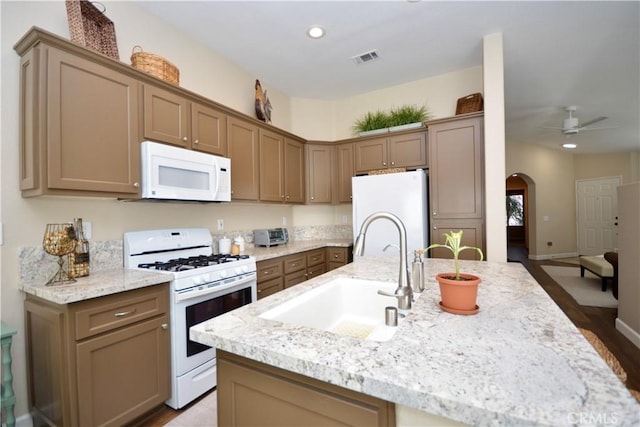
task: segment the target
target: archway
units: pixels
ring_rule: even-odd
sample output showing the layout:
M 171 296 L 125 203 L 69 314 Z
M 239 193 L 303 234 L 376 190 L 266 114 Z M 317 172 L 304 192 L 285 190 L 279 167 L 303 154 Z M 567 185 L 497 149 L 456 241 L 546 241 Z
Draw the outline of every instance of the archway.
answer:
M 535 254 L 535 185 L 532 179 L 525 174 L 519 173 L 515 173 L 506 178 L 507 242 L 507 248 L 509 253 L 515 249 L 526 252 L 527 257 L 530 253 L 532 249 Z

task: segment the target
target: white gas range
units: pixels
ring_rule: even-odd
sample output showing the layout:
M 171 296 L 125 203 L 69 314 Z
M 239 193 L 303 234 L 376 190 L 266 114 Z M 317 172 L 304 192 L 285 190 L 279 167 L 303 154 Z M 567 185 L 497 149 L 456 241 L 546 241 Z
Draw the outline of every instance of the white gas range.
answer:
M 255 258 L 245 255 L 213 254 L 213 240 L 208 228 L 177 228 L 128 232 L 124 234 L 124 268 L 149 269 L 170 275 L 171 299 L 171 309 L 172 397 L 165 402 L 173 408 L 179 409 L 216 386 L 215 349 L 190 340 L 188 335 L 190 327 L 237 308 L 255 301 L 257 297 L 256 263 Z

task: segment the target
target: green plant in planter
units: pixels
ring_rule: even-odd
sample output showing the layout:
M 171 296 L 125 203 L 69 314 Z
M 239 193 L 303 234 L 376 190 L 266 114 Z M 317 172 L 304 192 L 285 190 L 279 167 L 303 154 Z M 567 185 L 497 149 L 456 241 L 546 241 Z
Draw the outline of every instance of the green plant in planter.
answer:
M 445 244 L 433 244 L 424 249 L 423 252 L 425 252 L 433 248 L 439 247 L 448 249 L 452 252 L 454 256 L 455 276 L 455 280 L 460 280 L 459 262 L 458 257 L 460 252 L 469 249 L 474 249 L 479 253 L 481 262 L 483 259 L 483 253 L 481 249 L 476 247 L 468 246 L 461 246 L 461 241 L 463 232 L 461 230 L 457 232 L 451 231 L 448 233 L 443 233 L 446 239 Z
M 375 112 L 368 112 L 354 123 L 353 129 L 356 133 L 361 132 L 369 131 L 379 129 L 383 129 L 389 127 L 389 117 L 387 113 L 378 110 Z
M 389 114 L 389 126 L 397 126 L 425 121 L 431 118 L 431 114 L 428 110 L 426 106 L 406 105 L 392 108 Z

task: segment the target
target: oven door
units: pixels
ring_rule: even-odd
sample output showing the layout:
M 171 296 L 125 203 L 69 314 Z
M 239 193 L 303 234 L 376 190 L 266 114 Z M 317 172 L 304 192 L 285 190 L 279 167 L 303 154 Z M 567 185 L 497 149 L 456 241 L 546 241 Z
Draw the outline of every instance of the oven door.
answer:
M 227 279 L 221 284 L 206 289 L 206 285 L 198 287 L 196 291 L 175 292 L 172 321 L 174 325 L 172 332 L 172 351 L 174 359 L 174 376 L 178 377 L 215 358 L 215 348 L 198 343 L 189 339 L 189 328 L 193 326 L 252 302 L 256 300 L 256 273 L 254 272 L 231 279 Z

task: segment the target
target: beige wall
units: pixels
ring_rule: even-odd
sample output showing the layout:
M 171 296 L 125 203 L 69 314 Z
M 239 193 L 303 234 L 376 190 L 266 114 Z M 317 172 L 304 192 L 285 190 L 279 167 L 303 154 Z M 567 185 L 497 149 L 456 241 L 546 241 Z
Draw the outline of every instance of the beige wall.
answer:
M 576 223 L 574 155 L 564 151 L 545 148 L 537 145 L 506 143 L 506 177 L 514 173 L 524 173 L 535 182 L 535 217 L 530 217 L 530 225 L 537 231 L 536 239 L 531 239 L 529 250 L 531 258 L 536 259 L 555 256 L 570 256 L 575 254 L 577 249 Z M 548 241 L 552 241 L 552 246 L 547 246 Z
M 44 197 L 23 199 L 19 191 L 18 174 L 18 126 L 16 111 L 19 101 L 19 58 L 12 47 L 33 25 L 64 37 L 69 37 L 65 2 L 13 2 L 4 0 L 0 2 L 1 58 L 1 131 L 0 181 L 2 188 L 0 199 L 0 217 L 4 225 L 4 244 L 0 248 L 2 257 L 0 266 L 1 318 L 19 329 L 14 346 L 14 381 L 17 400 L 16 415 L 27 414 L 26 377 L 24 359 L 23 295 L 19 290 L 18 254 L 21 246 L 40 246 L 45 223 L 66 222 L 77 216 L 93 223 L 92 241 L 122 239 L 122 233 L 131 230 L 182 226 L 205 227 L 215 231 L 216 219 L 224 219 L 226 230 L 246 230 L 261 227 L 279 226 L 285 216 L 289 225 L 331 225 L 351 222 L 351 206 L 287 206 L 244 203 L 218 204 L 187 204 L 140 202 L 122 202 L 111 199 L 68 197 Z M 133 45 L 140 45 L 147 51 L 164 56 L 180 68 L 180 86 L 253 117 L 254 76 L 205 48 L 154 17 L 145 13 L 132 2 L 105 2 L 108 17 L 114 22 L 121 62 L 128 63 Z M 438 117 L 453 115 L 456 99 L 469 93 L 482 91 L 481 68 L 478 67 L 332 102 L 304 99 L 290 99 L 261 79 L 274 105 L 273 124 L 308 139 L 333 140 L 351 136 L 351 125 L 356 116 L 373 108 L 409 103 L 426 103 Z
M 581 154 L 575 155 L 574 165 L 575 169 L 575 180 L 617 176 L 622 176 L 622 183 L 627 183 L 638 180 L 637 176 L 633 177 L 633 171 L 637 169 L 638 156 L 633 153 L 611 153 L 607 154 Z

